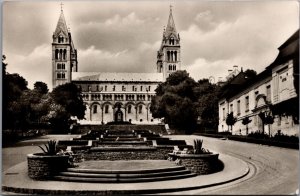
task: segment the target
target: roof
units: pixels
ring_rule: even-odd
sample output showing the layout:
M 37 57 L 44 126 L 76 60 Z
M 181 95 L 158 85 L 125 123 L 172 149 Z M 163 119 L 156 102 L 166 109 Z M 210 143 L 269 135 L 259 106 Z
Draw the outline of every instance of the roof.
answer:
M 292 59 L 297 56 L 299 56 L 299 30 L 297 30 L 291 37 L 278 48 L 279 49 L 279 53 L 274 62 L 269 65 L 266 69 L 270 69 L 277 65 L 281 64 L 287 61 L 288 60 Z
M 163 82 L 163 73 L 126 73 L 100 72 L 72 72 L 72 81 L 100 81 L 104 82 L 108 81 L 125 82 Z
M 62 10 L 57 24 L 54 34 L 54 35 L 58 35 L 61 31 L 66 35 L 64 36 L 68 36 L 68 30 L 64 16 L 63 12 Z
M 172 13 L 172 9 L 170 7 L 170 12 L 167 26 L 165 32 L 165 36 L 168 37 L 172 34 L 174 34 L 177 38 L 177 33 L 176 29 L 175 24 Z

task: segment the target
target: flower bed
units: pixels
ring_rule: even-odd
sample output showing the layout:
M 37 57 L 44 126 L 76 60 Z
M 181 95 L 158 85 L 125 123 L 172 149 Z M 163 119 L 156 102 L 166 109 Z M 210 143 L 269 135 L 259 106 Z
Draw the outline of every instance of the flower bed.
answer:
M 42 153 L 38 153 L 34 154 L 29 154 L 27 155 L 28 167 L 28 176 L 33 179 L 42 180 L 50 179 L 51 177 L 55 175 L 59 172 L 66 170 L 69 166 L 68 159 L 69 161 L 69 155 L 46 155 Z

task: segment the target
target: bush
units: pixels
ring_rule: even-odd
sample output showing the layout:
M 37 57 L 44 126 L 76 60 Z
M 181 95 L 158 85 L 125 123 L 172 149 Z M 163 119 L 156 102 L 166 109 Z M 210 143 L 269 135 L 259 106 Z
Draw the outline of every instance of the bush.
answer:
M 55 155 L 59 152 L 58 151 L 56 147 L 57 147 L 57 142 L 55 140 L 51 140 L 46 143 L 48 144 L 45 144 L 45 148 L 41 147 L 43 146 L 38 146 L 41 148 L 45 155 Z
M 266 134 L 259 131 L 255 132 L 253 132 L 249 134 L 248 133 L 248 137 L 249 137 L 257 139 L 269 139 L 269 136 Z
M 295 143 L 299 143 L 299 138 L 296 136 L 289 136 L 284 134 L 278 133 L 276 133 L 272 139 L 272 140 L 282 142 Z
M 206 154 L 210 153 L 209 151 L 203 148 L 202 149 L 203 140 L 199 139 L 195 139 L 194 142 L 194 154 Z

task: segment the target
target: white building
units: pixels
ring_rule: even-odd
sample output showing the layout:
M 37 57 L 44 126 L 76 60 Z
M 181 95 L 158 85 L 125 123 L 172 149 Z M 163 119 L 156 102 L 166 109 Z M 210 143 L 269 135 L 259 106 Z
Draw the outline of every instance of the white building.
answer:
M 227 92 L 223 94 L 219 101 L 219 122 L 218 131 L 221 132 L 228 131 L 228 127 L 226 123 L 226 117 L 228 113 L 233 112 L 233 114 L 237 119 L 237 121 L 233 127 L 232 133 L 246 135 L 246 126 L 242 124 L 242 120 L 247 116 L 251 121 L 248 125 L 248 133 L 259 131 L 263 131 L 268 134 L 273 135 L 279 132 L 290 135 L 299 135 L 299 79 L 299 29 L 283 44 L 279 48 L 279 53 L 275 61 L 253 79 L 247 81 L 247 79 L 244 72 L 240 72 L 230 83 Z M 264 124 L 262 120 L 259 116 L 260 113 L 273 116 L 274 118 L 274 123 L 269 125 Z
M 157 73 L 118 73 L 88 72 L 78 72 L 77 51 L 74 46 L 72 39 L 71 34 L 68 30 L 64 16 L 63 11 L 61 12 L 56 29 L 53 35 L 52 50 L 52 76 L 53 88 L 59 85 L 69 82 L 75 83 L 82 91 L 83 98 L 87 106 L 85 117 L 86 120 L 80 123 L 99 124 L 114 121 L 129 121 L 133 123 L 159 123 L 160 119 L 154 119 L 150 111 L 151 98 L 155 95 L 155 90 L 158 84 L 162 83 L 172 73 L 181 68 L 180 51 L 180 39 L 176 29 L 172 13 L 172 8 L 170 12 L 167 26 L 164 30 L 161 46 L 157 54 Z

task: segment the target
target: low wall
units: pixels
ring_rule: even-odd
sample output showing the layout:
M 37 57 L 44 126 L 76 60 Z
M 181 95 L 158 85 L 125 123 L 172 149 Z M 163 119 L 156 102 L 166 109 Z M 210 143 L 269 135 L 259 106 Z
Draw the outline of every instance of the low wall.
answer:
M 67 169 L 69 165 L 68 162 L 69 156 L 67 155 L 56 155 L 50 156 L 39 154 L 29 154 L 28 156 L 27 154 L 28 168 L 28 176 L 33 179 L 41 180 L 50 179 L 50 178 L 58 173 Z
M 184 166 L 190 171 L 199 175 L 205 174 L 209 174 L 218 171 L 218 170 L 220 166 L 219 160 L 218 158 L 219 154 L 179 154 L 177 155 L 171 154 L 168 155 L 180 165 Z

